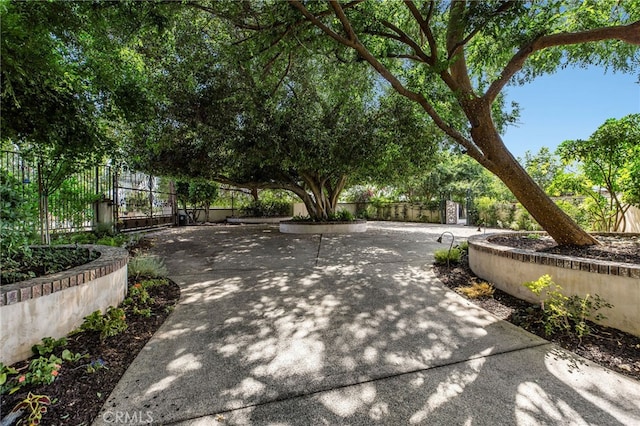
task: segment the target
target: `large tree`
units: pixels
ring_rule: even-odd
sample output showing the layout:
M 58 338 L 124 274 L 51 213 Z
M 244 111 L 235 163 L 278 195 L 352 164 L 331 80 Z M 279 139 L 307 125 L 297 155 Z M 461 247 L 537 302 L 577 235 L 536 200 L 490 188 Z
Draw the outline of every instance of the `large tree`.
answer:
M 308 49 L 331 50 L 317 40 L 321 36 L 353 51 L 352 60 L 367 62 L 399 93 L 418 104 L 442 131 L 464 149 L 466 153 L 501 179 L 541 226 L 560 244 L 592 245 L 598 242 L 561 211 L 526 172 L 504 145 L 499 130 L 508 120 L 501 93 L 508 84 L 526 81 L 568 65 L 603 64 L 624 71 L 632 70 L 639 63 L 640 25 L 640 9 L 637 2 L 622 2 L 611 0 L 583 1 L 536 1 L 530 2 L 499 0 L 493 1 L 394 1 L 306 2 L 290 0 L 288 8 L 279 3 L 254 3 L 186 2 L 199 9 L 229 19 L 241 30 L 267 34 L 272 42 L 265 44 L 265 50 L 288 49 L 297 42 Z
M 620 119 L 609 119 L 603 124 L 586 140 L 566 140 L 558 148 L 559 155 L 568 164 L 578 166 L 580 172 L 584 175 L 582 179 L 574 179 L 578 184 L 573 187 L 581 194 L 592 200 L 598 223 L 594 224 L 597 230 L 625 232 L 626 224 L 625 214 L 631 205 L 640 206 L 640 114 L 631 114 Z
M 406 173 L 413 167 L 425 167 L 441 139 L 423 114 L 418 114 L 417 106 L 393 92 L 380 87 L 379 81 L 366 65 L 303 50 L 289 51 L 284 67 L 265 70 L 264 63 L 248 61 L 246 50 L 226 47 L 222 37 L 210 37 L 212 33 L 233 35 L 233 28 L 224 28 L 224 21 L 202 20 L 202 15 L 189 9 L 177 11 L 172 17 L 174 24 L 166 36 L 154 46 L 147 42 L 139 53 L 148 62 L 156 107 L 154 114 L 143 119 L 137 127 L 140 131 L 137 143 L 131 145 L 131 158 L 136 158 L 138 166 L 180 177 L 204 178 L 240 187 L 282 189 L 293 192 L 304 202 L 311 217 L 316 220 L 326 220 L 335 212 L 339 195 L 346 185 L 362 180 Z M 430 139 L 429 144 L 415 145 L 414 140 Z M 245 49 L 252 42 L 244 41 Z

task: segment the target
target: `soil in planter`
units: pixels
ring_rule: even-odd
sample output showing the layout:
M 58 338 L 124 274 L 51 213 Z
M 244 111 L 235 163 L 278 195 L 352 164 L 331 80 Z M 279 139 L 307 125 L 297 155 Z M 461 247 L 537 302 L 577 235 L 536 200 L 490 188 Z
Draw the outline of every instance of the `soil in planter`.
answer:
M 4 285 L 59 272 L 93 261 L 99 257 L 100 253 L 96 251 L 81 247 L 38 247 L 32 248 L 29 256 L 19 256 L 13 259 L 3 259 L 3 266 L 1 274 L 0 285 Z
M 596 237 L 601 244 L 592 246 L 580 247 L 582 246 L 558 246 L 553 239 L 543 234 L 532 234 L 528 235 L 500 235 L 487 238 L 493 243 L 505 246 L 540 252 L 601 260 L 621 262 L 640 265 L 640 236 L 634 235 L 596 235 Z

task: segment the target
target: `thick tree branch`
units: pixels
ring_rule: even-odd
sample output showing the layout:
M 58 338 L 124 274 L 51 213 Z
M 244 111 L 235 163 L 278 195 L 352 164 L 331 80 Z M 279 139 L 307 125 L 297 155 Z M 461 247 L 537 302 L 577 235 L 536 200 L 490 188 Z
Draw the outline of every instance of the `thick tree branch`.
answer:
M 381 21 L 382 25 L 390 29 L 400 36 L 399 40 L 413 49 L 416 54 L 420 57 L 423 58 L 424 62 L 429 63 L 429 64 L 433 63 L 432 58 L 423 51 L 420 46 L 403 31 L 401 29 L 387 21 Z
M 436 62 L 438 55 L 437 45 L 429 24 L 430 19 L 432 15 L 434 7 L 434 1 L 431 2 L 427 18 L 423 18 L 422 15 L 415 5 L 413 1 L 405 0 L 405 4 L 417 22 L 423 34 L 427 37 L 427 41 L 429 45 L 430 51 L 430 55 L 429 55 L 433 62 L 431 64 L 432 66 Z
M 395 75 L 388 70 L 365 46 L 358 41 L 354 42 L 338 34 L 324 24 L 306 9 L 306 8 L 299 0 L 290 0 L 291 4 L 296 8 L 315 25 L 332 38 L 342 44 L 353 48 L 364 59 L 400 94 L 420 104 L 425 111 L 433 120 L 436 125 L 446 134 L 466 149 L 468 154 L 482 164 L 484 164 L 488 161 L 476 145 L 451 126 L 446 123 L 425 97 L 421 94 L 408 90 Z M 339 3 L 334 6 L 340 8 Z M 347 19 L 346 24 L 351 27 Z
M 495 17 L 506 11 L 515 5 L 517 1 L 509 0 L 501 3 L 495 11 L 489 15 L 487 19 L 481 24 L 476 27 L 462 40 L 457 43 L 448 51 L 449 59 L 452 56 L 454 51 L 458 48 L 465 45 L 480 31 Z
M 468 73 L 464 50 L 462 46 L 458 46 L 459 42 L 463 39 L 465 27 L 465 18 L 464 18 L 466 3 L 464 0 L 456 0 L 452 2 L 449 13 L 449 20 L 446 33 L 446 46 L 449 53 L 450 62 L 449 66 L 452 78 L 462 92 L 463 102 L 474 96 L 473 89 Z
M 628 25 L 607 27 L 572 33 L 561 33 L 538 37 L 531 42 L 520 49 L 507 64 L 503 70 L 499 78 L 491 84 L 484 97 L 488 102 L 493 102 L 510 79 L 523 67 L 526 60 L 530 56 L 535 52 L 548 48 L 608 40 L 618 40 L 636 45 L 640 45 L 640 20 Z

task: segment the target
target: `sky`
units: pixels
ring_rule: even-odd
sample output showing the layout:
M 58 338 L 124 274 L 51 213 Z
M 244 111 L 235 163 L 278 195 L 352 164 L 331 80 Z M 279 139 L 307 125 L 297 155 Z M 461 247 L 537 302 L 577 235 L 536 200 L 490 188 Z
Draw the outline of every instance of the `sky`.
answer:
M 602 68 L 592 67 L 587 69 L 571 68 L 560 70 L 554 74 L 542 76 L 523 86 L 510 86 L 506 88 L 508 106 L 512 100 L 520 104 L 520 116 L 517 127 L 509 127 L 503 137 L 506 146 L 517 157 L 523 157 L 527 149 L 535 154 L 545 145 L 553 152 L 563 140 L 586 139 L 609 118 L 619 118 L 632 113 L 640 113 L 640 86 L 637 75 L 606 72 Z

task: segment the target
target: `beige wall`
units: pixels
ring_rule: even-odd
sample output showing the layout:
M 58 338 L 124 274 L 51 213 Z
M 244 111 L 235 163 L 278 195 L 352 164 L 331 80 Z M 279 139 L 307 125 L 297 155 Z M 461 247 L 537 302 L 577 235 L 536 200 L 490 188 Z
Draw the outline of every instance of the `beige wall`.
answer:
M 640 209 L 635 207 L 631 206 L 628 210 L 625 215 L 626 221 L 626 227 L 625 232 L 634 233 L 640 233 Z
M 539 302 L 539 298 L 522 285 L 526 282 L 536 280 L 545 274 L 549 274 L 555 283 L 561 286 L 565 295 L 577 295 L 582 296 L 598 294 L 602 298 L 613 305 L 613 309 L 603 309 L 602 313 L 608 318 L 600 321 L 602 325 L 611 327 L 640 336 L 640 279 L 607 274 L 593 273 L 586 271 L 528 262 L 523 262 L 518 260 L 500 256 L 480 250 L 470 244 L 469 251 L 469 264 L 474 273 L 479 277 L 490 282 L 497 288 L 517 297 L 533 303 Z
M 0 306 L 0 361 L 8 365 L 27 358 L 32 355 L 31 347 L 45 337 L 61 338 L 67 335 L 82 324 L 84 317 L 99 309 L 104 312 L 109 306 L 117 306 L 124 300 L 127 290 L 127 265 L 111 273 L 80 285 L 71 287 L 35 298 L 8 305 Z

